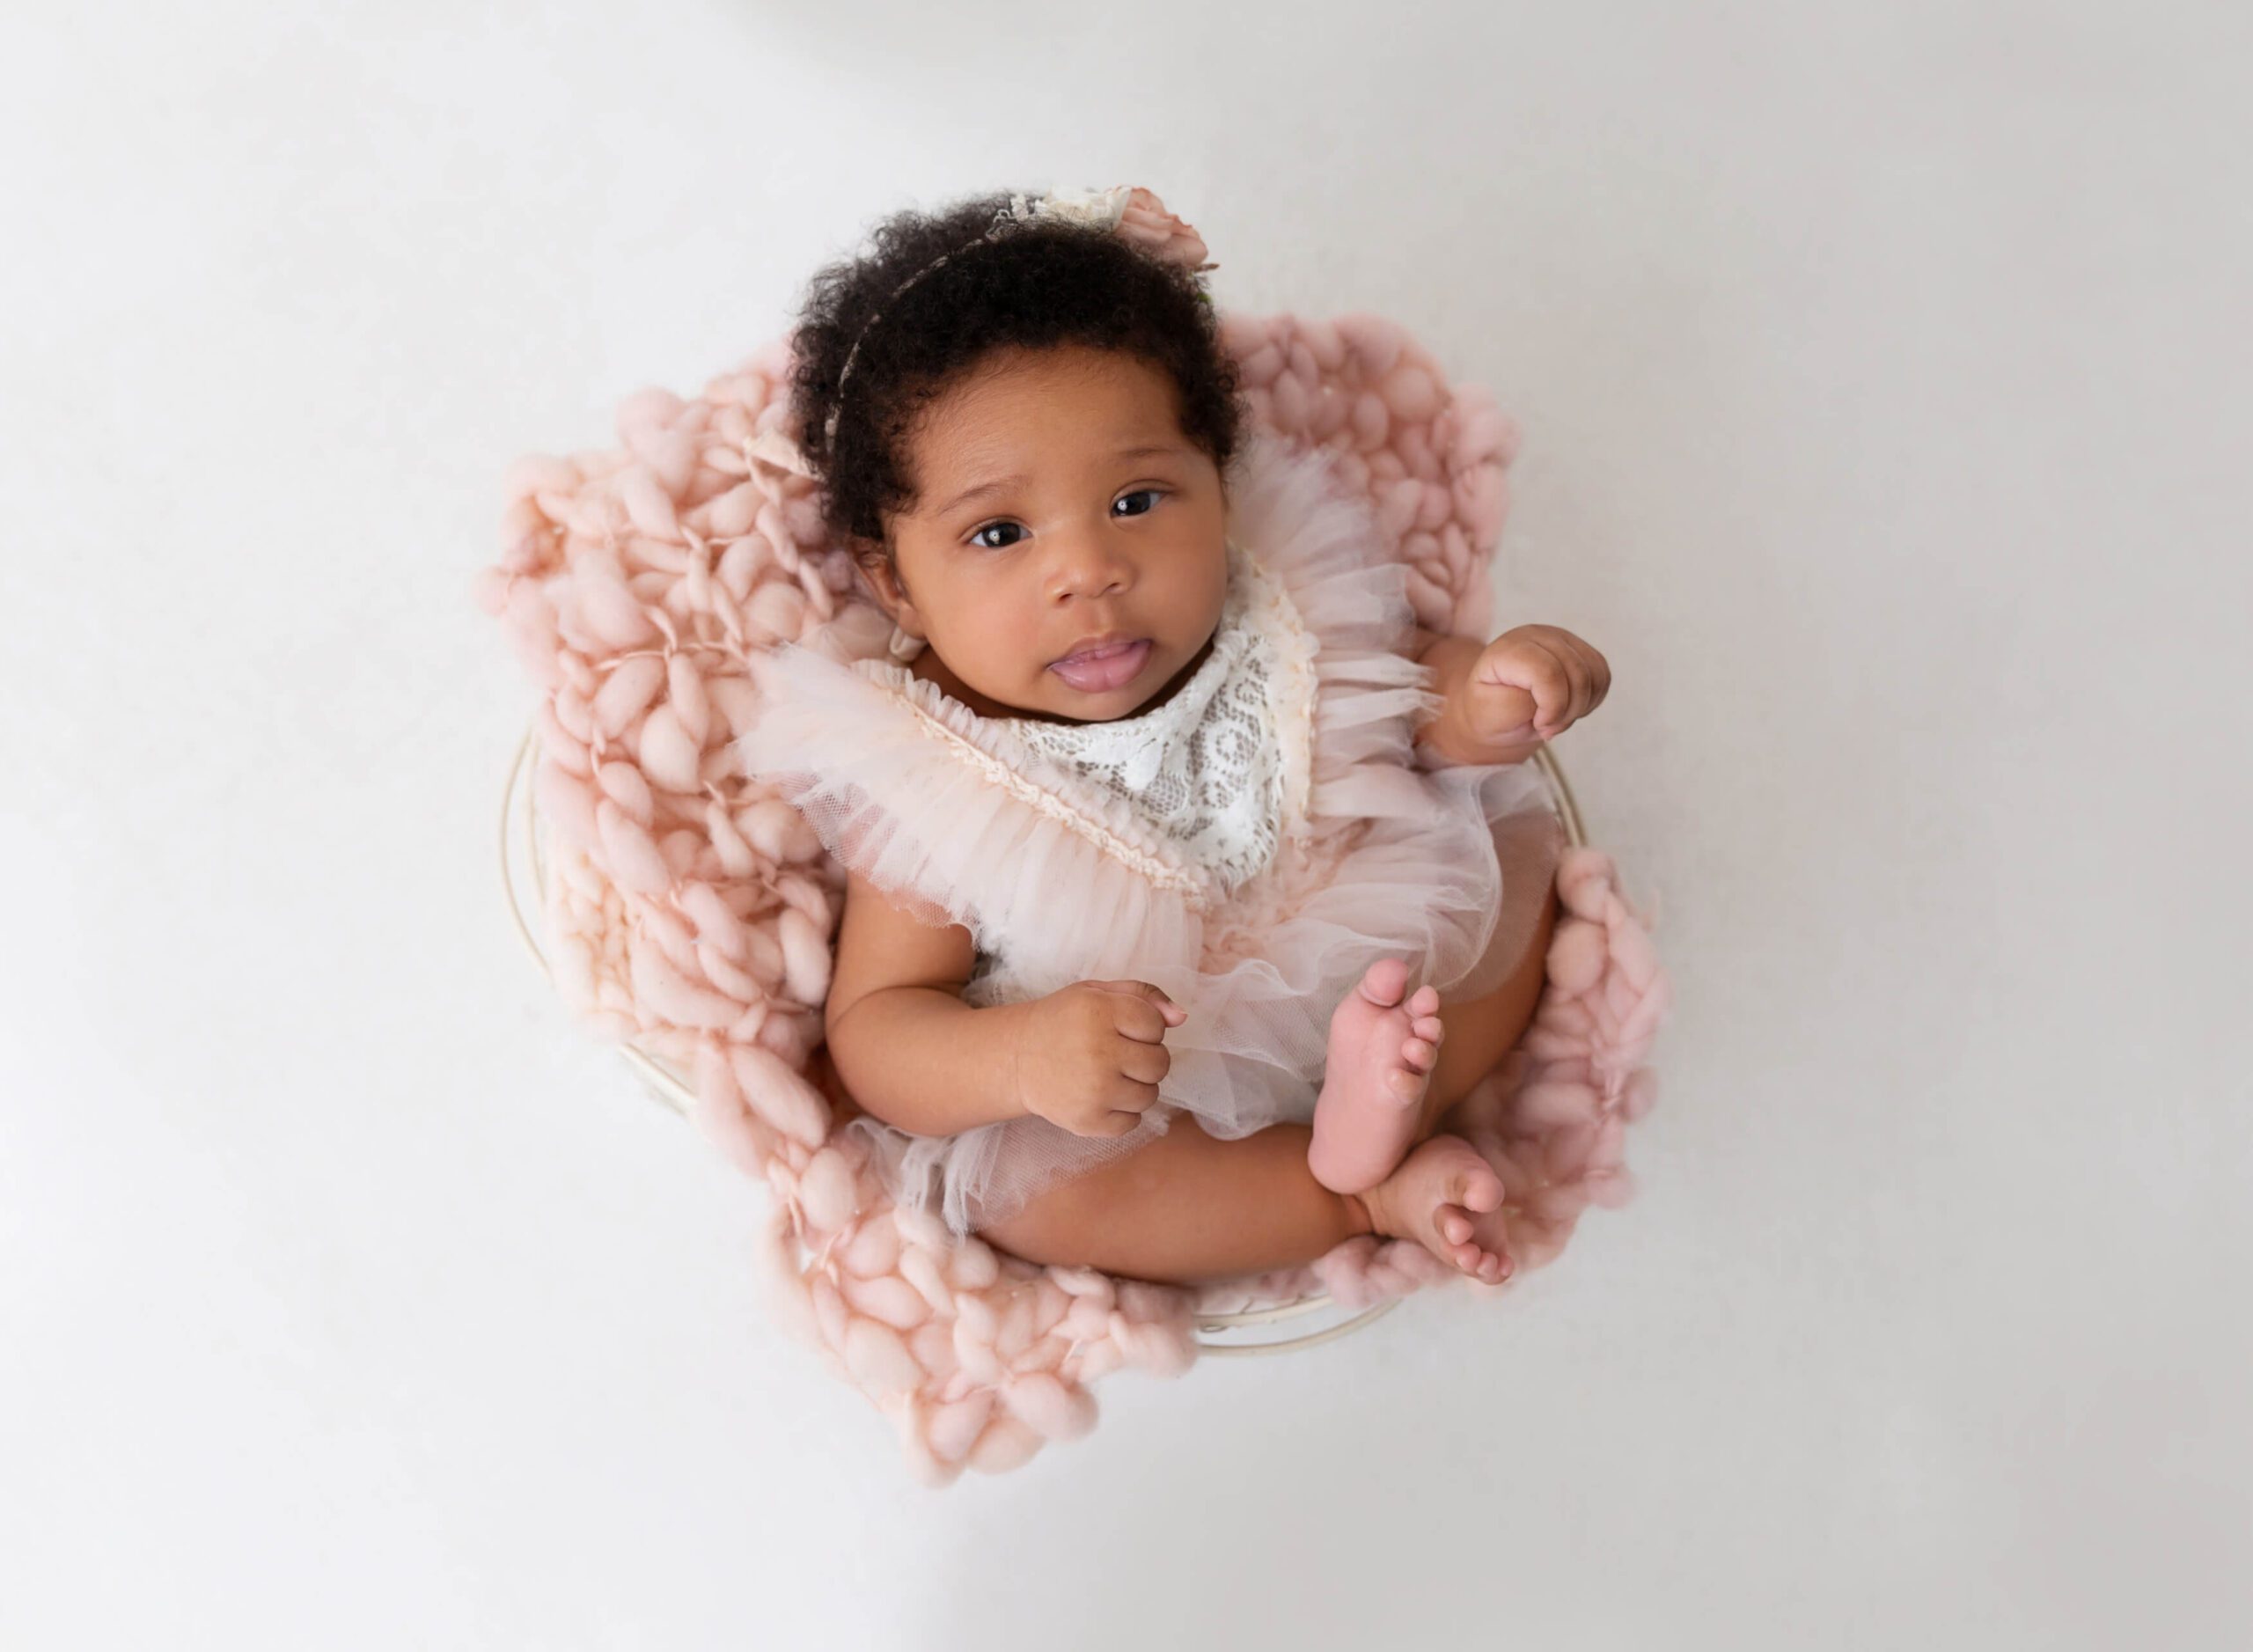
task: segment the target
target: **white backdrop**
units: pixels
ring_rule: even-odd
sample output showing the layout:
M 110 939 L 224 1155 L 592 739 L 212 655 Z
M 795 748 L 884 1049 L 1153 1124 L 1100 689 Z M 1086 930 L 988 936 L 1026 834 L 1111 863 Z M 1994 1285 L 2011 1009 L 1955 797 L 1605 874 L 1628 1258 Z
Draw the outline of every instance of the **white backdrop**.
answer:
M 382 5 L 14 6 L 0 29 L 1 347 L 0 848 L 10 872 L 0 1024 L 0 1643 L 11 1648 L 936 1648 L 1527 1644 L 1581 1648 L 2241 1646 L 2251 1634 L 2246 1072 L 2223 1028 L 2249 984 L 2248 122 L 2240 92 L 2253 30 L 2227 7 L 1929 4 L 1421 7 L 980 4 Z M 766 1198 L 639 1094 L 517 953 L 495 875 L 498 789 L 532 696 L 468 586 L 496 549 L 501 470 L 517 453 L 610 444 L 613 403 L 646 383 L 689 391 L 785 328 L 800 282 L 885 211 L 985 189 L 1146 182 L 1207 236 L 1226 308 L 1391 313 L 1524 422 L 1498 614 L 1571 628 L 1607 653 L 1616 686 L 1559 753 L 1677 973 L 1658 1106 L 1631 1149 L 1644 1193 L 1499 1303 L 1436 1296 L 1314 1353 L 1105 1383 L 1099 1430 L 1009 1476 L 918 1489 L 883 1419 L 761 1316 L 746 1252 Z

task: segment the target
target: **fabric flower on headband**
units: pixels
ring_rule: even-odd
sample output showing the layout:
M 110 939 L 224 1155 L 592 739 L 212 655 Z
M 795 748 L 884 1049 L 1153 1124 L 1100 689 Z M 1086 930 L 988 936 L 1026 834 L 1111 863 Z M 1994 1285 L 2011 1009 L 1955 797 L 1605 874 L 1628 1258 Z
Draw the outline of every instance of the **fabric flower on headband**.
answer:
M 1178 264 L 1195 274 L 1219 268 L 1207 261 L 1207 247 L 1193 227 L 1165 209 L 1160 198 L 1148 187 L 1123 185 L 1102 192 L 1053 190 L 1029 205 L 1024 195 L 1012 196 L 1010 210 L 1016 218 L 1053 217 L 1112 231 L 1133 246 L 1163 262 Z

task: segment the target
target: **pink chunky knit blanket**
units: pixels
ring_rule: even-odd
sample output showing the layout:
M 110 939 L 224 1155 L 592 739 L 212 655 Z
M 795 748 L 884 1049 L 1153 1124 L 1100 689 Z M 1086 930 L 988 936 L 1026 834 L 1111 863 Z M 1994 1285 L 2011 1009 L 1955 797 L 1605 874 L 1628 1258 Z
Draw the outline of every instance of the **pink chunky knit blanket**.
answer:
M 1441 1283 L 1493 1296 L 1562 1251 L 1584 1208 L 1628 1198 L 1623 1134 L 1653 1104 L 1656 1083 L 1644 1059 L 1671 997 L 1644 917 L 1625 900 L 1611 857 L 1589 847 L 1566 853 L 1545 992 L 1522 1046 L 1450 1115 L 1504 1179 L 1515 1276 L 1500 1288 L 1472 1283 L 1415 1245 L 1359 1237 L 1303 1267 L 1195 1291 L 1024 1262 L 974 1239 L 957 1243 L 936 1217 L 896 1208 L 808 1075 L 829 981 L 842 877 L 803 819 L 736 772 L 730 746 L 756 710 L 748 656 L 830 624 L 889 633 L 843 550 L 826 544 L 811 480 L 772 459 L 786 423 L 787 337 L 686 399 L 651 387 L 620 405 L 617 450 L 523 457 L 507 471 L 501 556 L 477 586 L 539 691 L 535 797 L 551 838 L 546 924 L 558 989 L 601 1036 L 634 1044 L 692 1077 L 702 1132 L 774 1197 L 760 1251 L 783 1321 L 893 1420 L 913 1469 L 928 1484 L 1011 1467 L 1095 1424 L 1094 1381 L 1123 1366 L 1173 1376 L 1193 1362 L 1198 1315 L 1325 1291 L 1349 1309 Z M 1491 633 L 1489 565 L 1507 511 L 1515 427 L 1479 389 L 1451 385 L 1433 358 L 1383 319 L 1222 318 L 1257 424 L 1297 445 L 1325 444 L 1398 547 L 1421 625 L 1484 639 Z

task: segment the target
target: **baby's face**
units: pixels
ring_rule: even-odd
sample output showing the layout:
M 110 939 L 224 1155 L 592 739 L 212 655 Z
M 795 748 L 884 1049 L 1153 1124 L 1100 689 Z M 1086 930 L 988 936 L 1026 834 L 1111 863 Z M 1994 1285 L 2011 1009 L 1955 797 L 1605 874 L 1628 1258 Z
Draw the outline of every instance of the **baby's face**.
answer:
M 908 470 L 918 494 L 913 511 L 891 519 L 894 567 L 870 570 L 881 601 L 902 628 L 928 643 L 914 670 L 981 714 L 1086 723 L 1119 718 L 1164 698 L 1203 662 L 1227 594 L 1227 503 L 1218 467 L 1178 430 L 1171 379 L 1135 357 L 1074 346 L 997 355 L 927 407 L 913 436 Z

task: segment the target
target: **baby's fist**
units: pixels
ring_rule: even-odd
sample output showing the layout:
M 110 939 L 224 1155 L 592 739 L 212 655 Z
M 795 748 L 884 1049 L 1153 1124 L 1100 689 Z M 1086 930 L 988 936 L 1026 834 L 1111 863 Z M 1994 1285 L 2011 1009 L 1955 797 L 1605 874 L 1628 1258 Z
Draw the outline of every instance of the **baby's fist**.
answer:
M 1016 1103 L 1025 1114 L 1042 1117 L 1076 1134 L 1116 1137 L 1137 1128 L 1142 1112 L 1157 1100 L 1159 1084 L 1170 1069 L 1171 1058 L 1163 1042 L 1165 1032 L 1185 1020 L 1185 1013 L 1157 986 L 1136 980 L 1080 981 L 1031 1002 L 1012 1066 Z
M 1607 662 L 1590 644 L 1560 628 L 1538 623 L 1515 627 L 1486 644 L 1463 684 L 1462 726 L 1478 744 L 1500 750 L 1552 739 L 1599 705 L 1608 692 L 1611 676 Z

